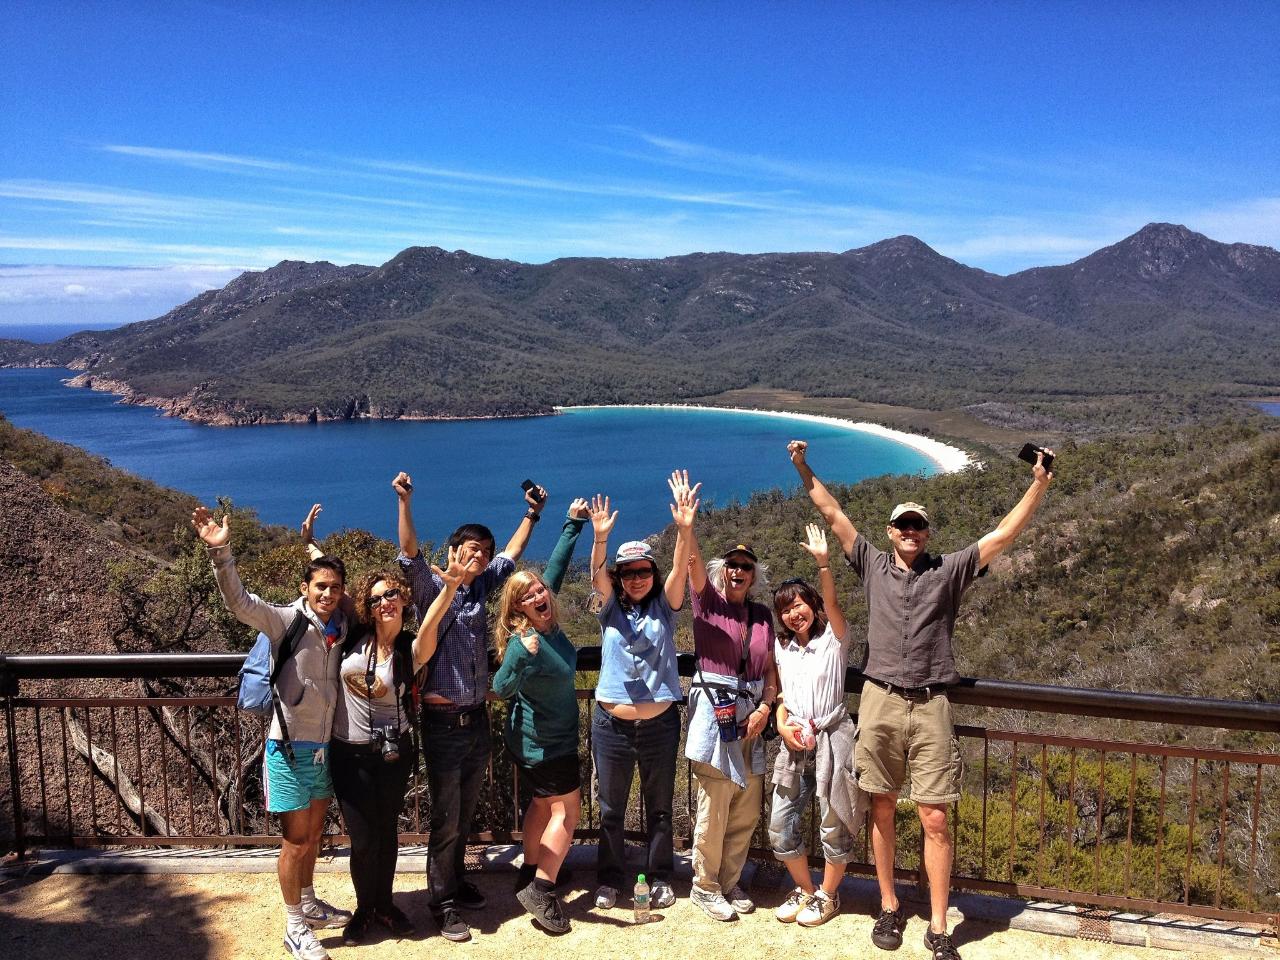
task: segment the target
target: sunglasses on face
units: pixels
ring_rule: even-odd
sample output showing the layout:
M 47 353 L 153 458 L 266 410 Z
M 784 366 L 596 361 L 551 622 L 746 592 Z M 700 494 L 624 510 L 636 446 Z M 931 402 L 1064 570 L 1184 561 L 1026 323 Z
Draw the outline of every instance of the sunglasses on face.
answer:
M 746 572 L 751 572 L 755 570 L 755 566 L 752 562 L 736 561 L 725 561 L 725 567 L 729 569 Z
M 401 592 L 399 588 L 387 589 L 382 595 L 371 595 L 369 599 L 369 604 L 371 608 L 375 608 L 381 605 L 385 601 L 393 601 L 400 598 Z
M 634 568 L 627 568 L 619 571 L 618 575 L 621 580 L 638 580 L 651 578 L 653 574 L 652 568 L 644 568 L 640 569 Z
M 918 518 L 905 518 L 893 521 L 892 526 L 901 531 L 923 531 L 929 528 L 928 522 Z

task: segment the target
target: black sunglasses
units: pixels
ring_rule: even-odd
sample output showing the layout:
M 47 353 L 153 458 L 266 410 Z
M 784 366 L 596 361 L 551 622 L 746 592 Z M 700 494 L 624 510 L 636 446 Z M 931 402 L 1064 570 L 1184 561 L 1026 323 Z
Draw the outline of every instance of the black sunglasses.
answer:
M 643 568 L 627 568 L 619 571 L 618 575 L 621 580 L 634 580 L 650 578 L 654 575 L 654 571 L 652 567 L 647 567 Z
M 749 572 L 755 570 L 755 566 L 752 562 L 732 561 L 725 561 L 725 567 L 735 570 Z
M 400 598 L 401 592 L 399 588 L 393 588 L 386 590 L 382 595 L 370 595 L 369 602 L 370 607 L 376 607 L 381 605 L 385 601 L 393 601 Z
M 927 530 L 929 526 L 928 522 L 919 518 L 902 518 L 892 522 L 892 526 L 901 531 L 920 531 Z

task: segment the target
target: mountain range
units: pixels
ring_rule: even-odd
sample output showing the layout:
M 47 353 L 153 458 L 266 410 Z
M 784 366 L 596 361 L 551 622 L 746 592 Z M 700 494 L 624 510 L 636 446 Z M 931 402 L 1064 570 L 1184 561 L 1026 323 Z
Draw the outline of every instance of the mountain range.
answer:
M 1153 418 L 1169 423 L 1231 400 L 1280 394 L 1280 253 L 1268 247 L 1221 243 L 1174 224 L 1150 224 L 1133 235 L 1073 263 L 998 276 L 944 257 L 915 237 L 901 236 L 842 253 L 735 254 L 701 253 L 659 259 L 571 258 L 533 265 L 428 247 L 408 248 L 380 267 L 287 261 L 202 294 L 160 317 L 114 330 L 77 333 L 49 345 L 0 340 L 0 366 L 62 365 L 80 371 L 73 383 L 111 390 L 191 419 L 230 424 L 365 417 L 454 417 L 540 414 L 560 404 L 685 402 L 751 386 L 935 409 L 966 407 L 985 419 L 1097 428 Z

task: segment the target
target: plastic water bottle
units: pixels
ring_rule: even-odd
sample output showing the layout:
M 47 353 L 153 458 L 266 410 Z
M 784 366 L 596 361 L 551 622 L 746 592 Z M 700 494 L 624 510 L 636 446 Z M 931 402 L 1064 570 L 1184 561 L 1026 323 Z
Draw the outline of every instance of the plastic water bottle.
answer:
M 650 889 L 644 874 L 639 874 L 633 891 L 634 919 L 635 924 L 642 924 L 650 921 Z

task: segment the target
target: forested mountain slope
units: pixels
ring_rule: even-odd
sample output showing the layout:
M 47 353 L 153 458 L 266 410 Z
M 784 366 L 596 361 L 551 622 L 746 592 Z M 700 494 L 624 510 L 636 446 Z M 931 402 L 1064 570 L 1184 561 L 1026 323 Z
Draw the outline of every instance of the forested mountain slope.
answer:
M 0 364 L 64 364 L 83 370 L 79 383 L 110 387 L 183 416 L 223 423 L 363 417 L 512 415 L 545 412 L 560 404 L 689 401 L 737 388 L 766 387 L 934 409 L 969 406 L 982 417 L 1093 433 L 1203 418 L 1232 398 L 1280 394 L 1280 254 L 1270 248 L 1218 243 L 1183 227 L 1157 223 L 1073 264 L 999 277 L 945 258 L 914 237 L 899 237 L 840 254 L 694 254 L 657 260 L 565 259 L 535 266 L 431 248 L 410 248 L 378 268 L 287 262 L 202 295 L 160 318 L 106 333 L 80 333 L 51 345 L 0 342 Z

